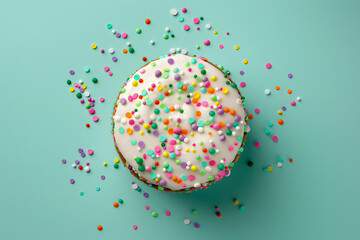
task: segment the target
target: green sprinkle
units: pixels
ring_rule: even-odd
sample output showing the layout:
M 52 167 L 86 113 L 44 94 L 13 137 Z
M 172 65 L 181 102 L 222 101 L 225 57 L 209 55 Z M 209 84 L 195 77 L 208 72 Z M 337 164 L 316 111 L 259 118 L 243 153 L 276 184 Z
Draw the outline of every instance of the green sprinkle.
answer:
M 123 199 L 120 198 L 118 201 L 121 205 L 124 201 L 123 200 Z
M 155 217 L 159 216 L 158 215 L 157 212 L 153 211 L 155 212 L 152 212 L 152 216 Z
M 130 47 L 129 50 L 130 53 L 134 53 L 134 48 Z
M 169 37 L 169 35 L 168 34 L 164 34 L 163 37 L 164 39 L 168 39 Z
M 72 81 L 71 83 L 71 80 L 67 80 L 67 84 L 70 85 L 71 85 Z
M 82 94 L 80 92 L 76 94 L 76 97 L 80 99 L 81 97 L 82 99 Z
M 117 169 L 119 167 L 117 163 L 114 163 L 113 167 Z
M 137 34 L 140 34 L 142 32 L 140 28 L 137 28 L 136 31 Z
M 198 211 L 197 210 L 193 210 L 192 213 L 192 214 L 196 216 L 197 214 L 198 216 Z

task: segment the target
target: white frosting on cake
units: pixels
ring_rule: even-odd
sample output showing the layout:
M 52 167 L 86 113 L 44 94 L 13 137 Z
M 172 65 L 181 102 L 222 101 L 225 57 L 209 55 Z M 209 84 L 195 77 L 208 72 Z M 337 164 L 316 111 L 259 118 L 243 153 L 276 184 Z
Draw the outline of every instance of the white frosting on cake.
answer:
M 242 149 L 244 133 L 250 131 L 245 122 L 246 115 L 236 84 L 229 81 L 222 71 L 200 58 L 180 54 L 176 54 L 153 61 L 136 72 L 127 82 L 118 98 L 114 116 L 114 138 L 116 145 L 122 156 L 135 172 L 149 184 L 158 185 L 160 189 L 167 188 L 174 191 L 183 189 L 187 190 L 193 187 L 198 188 L 205 186 L 210 182 L 220 180 L 224 176 L 229 174 L 229 169 Z

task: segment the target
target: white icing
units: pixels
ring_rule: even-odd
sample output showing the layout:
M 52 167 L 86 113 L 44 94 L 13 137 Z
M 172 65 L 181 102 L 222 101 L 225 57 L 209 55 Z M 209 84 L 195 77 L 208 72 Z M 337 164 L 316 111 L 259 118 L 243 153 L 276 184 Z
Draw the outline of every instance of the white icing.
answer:
M 243 141 L 245 112 L 238 91 L 225 83 L 227 80 L 221 71 L 206 61 L 196 58 L 196 63 L 186 67 L 183 63 L 188 62 L 194 57 L 179 54 L 153 61 L 157 66 L 146 65 L 135 73 L 125 86 L 126 92 L 120 94 L 119 99 L 126 98 L 125 104 L 119 103 L 114 116 L 114 139 L 119 150 L 127 162 L 140 177 L 144 178 L 151 184 L 160 185 L 160 180 L 166 180 L 166 188 L 173 190 L 187 189 L 193 187 L 198 188 L 207 184 L 209 176 L 215 176 L 215 180 L 221 179 L 224 174 L 225 168 L 219 172 L 218 164 L 223 163 L 226 167 L 234 160 Z M 221 120 L 224 124 L 238 122 L 239 126 L 230 128 L 232 134 L 226 135 L 227 126 L 217 130 L 205 124 L 196 130 L 192 130 L 188 118 L 192 116 L 197 124 L 199 120 L 207 121 L 210 117 L 209 111 L 215 112 L 213 125 Z M 179 128 L 186 128 L 189 132 L 180 144 L 170 145 L 170 140 L 176 140 L 173 134 L 169 134 L 164 128 L 165 124 L 161 121 L 165 118 L 169 119 L 168 128 L 175 128 L 180 117 Z M 179 81 L 188 87 L 195 83 L 194 89 L 190 95 L 194 96 L 200 92 L 199 102 L 207 101 L 208 105 L 199 107 L 192 103 L 185 104 L 189 90 L 179 94 L 176 85 Z M 204 84 L 203 80 L 197 81 L 194 77 L 195 73 L 200 78 L 207 77 L 210 83 L 210 87 L 218 90 L 211 94 L 207 92 L 203 93 L 199 90 Z M 216 106 L 215 101 L 222 106 L 222 110 L 226 107 L 237 111 L 234 116 L 229 113 L 217 114 L 220 107 Z M 146 153 L 148 149 L 154 150 L 156 146 L 160 146 L 161 152 L 154 159 Z M 151 170 L 138 171 L 139 165 L 133 156 L 142 157 L 144 166 Z M 143 125 L 151 120 L 157 124 L 157 129 L 150 127 L 151 133 L 147 133 Z M 145 98 L 139 99 L 142 90 L 146 90 L 146 96 L 152 101 L 151 105 L 142 105 Z M 165 68 L 169 69 L 167 78 L 155 76 L 155 71 L 160 70 L 162 74 Z M 167 113 L 159 106 L 162 102 L 168 107 L 174 106 L 175 110 Z M 160 134 L 167 138 L 166 146 L 168 149 L 164 150 L 159 139 Z M 170 178 L 175 175 L 179 180 L 182 174 L 187 176 L 180 184 Z M 207 74 L 202 75 L 198 67 L 199 62 L 203 64 Z M 164 94 L 163 98 L 157 106 L 154 102 L 160 93 Z M 139 76 L 144 82 L 137 81 L 137 86 L 132 85 L 135 76 Z M 133 113 L 130 119 L 124 115 L 128 112 L 132 112 L 135 108 L 139 111 Z M 174 146 L 175 158 L 170 158 L 171 145 Z M 137 94 L 137 98 L 129 102 L 128 97 Z M 176 163 L 176 159 L 186 163 L 183 167 Z M 170 90 L 174 92 L 170 95 L 165 97 L 164 92 Z M 179 74 L 181 78 L 178 82 L 174 78 L 175 74 Z M 155 162 L 159 163 L 155 171 L 151 168 Z M 157 84 L 152 91 L 147 90 L 152 84 Z M 241 121 L 234 121 L 236 115 L 241 116 Z M 219 140 L 220 135 L 225 135 L 226 141 Z M 209 160 L 215 160 L 215 165 L 209 166 Z M 137 131 L 132 128 L 137 124 L 141 127 Z M 174 64 L 167 63 L 169 58 L 174 59 Z M 217 76 L 215 81 L 209 80 L 212 75 Z M 195 111 L 201 111 L 201 117 L 195 115 Z M 168 163 L 172 169 L 164 167 L 164 162 Z M 194 179 L 188 180 L 188 174 L 194 175 Z M 217 99 L 214 101 L 210 99 L 211 95 L 215 95 Z M 158 136 L 152 135 L 155 129 L 159 132 Z M 220 88 L 228 88 L 228 93 L 223 92 Z M 130 135 L 125 131 L 129 128 L 133 130 Z M 140 148 L 139 141 L 144 142 L 145 146 Z M 201 161 L 206 161 L 206 166 L 200 166 Z M 172 72 L 174 68 L 180 69 L 177 73 Z M 154 113 L 155 108 L 160 110 L 159 114 Z M 228 150 L 229 144 L 233 147 L 233 151 Z M 202 148 L 207 148 L 207 153 L 202 152 Z M 130 125 L 129 119 L 134 121 L 134 125 Z M 136 104 L 139 100 L 141 105 L 137 108 Z M 136 141 L 136 145 L 131 144 L 131 140 Z M 158 177 L 158 182 L 154 181 L 154 176 Z M 208 153 L 210 149 L 214 150 L 213 154 Z M 167 152 L 168 156 L 163 156 L 163 152 Z M 204 175 L 198 174 L 201 169 Z M 209 155 L 209 159 L 205 159 L 205 155 Z M 176 96 L 182 96 L 179 101 Z M 184 113 L 179 113 L 182 108 Z M 249 131 L 248 125 L 245 131 Z M 140 131 L 145 132 L 141 136 Z M 169 88 L 169 84 L 174 85 Z M 217 176 L 220 172 L 222 176 Z M 192 70 L 188 71 L 189 66 Z M 191 132 L 195 133 L 192 137 Z M 195 158 L 199 155 L 200 159 Z

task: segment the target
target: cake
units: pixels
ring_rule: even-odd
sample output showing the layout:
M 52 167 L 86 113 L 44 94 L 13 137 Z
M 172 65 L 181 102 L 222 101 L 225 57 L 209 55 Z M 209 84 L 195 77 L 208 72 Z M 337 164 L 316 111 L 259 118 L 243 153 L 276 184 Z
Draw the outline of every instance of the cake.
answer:
M 241 95 L 236 83 L 232 81 L 228 74 L 222 71 L 223 67 L 212 64 L 206 58 L 177 54 L 168 54 L 146 64 L 129 77 L 120 91 L 115 103 L 112 115 L 112 133 L 116 149 L 123 163 L 135 177 L 152 187 L 166 191 L 188 192 L 197 189 L 206 187 L 210 183 L 215 182 L 230 174 L 230 170 L 241 154 L 247 134 L 250 129 L 247 123 L 247 115 L 244 106 L 244 99 Z

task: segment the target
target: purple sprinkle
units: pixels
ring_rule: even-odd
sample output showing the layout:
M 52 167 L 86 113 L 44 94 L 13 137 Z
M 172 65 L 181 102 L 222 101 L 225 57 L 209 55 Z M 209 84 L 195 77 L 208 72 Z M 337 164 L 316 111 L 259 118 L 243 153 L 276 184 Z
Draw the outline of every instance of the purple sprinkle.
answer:
M 95 105 L 93 104 L 95 103 L 91 102 L 89 103 L 90 107 L 93 107 Z
M 282 108 L 283 111 L 286 111 L 286 107 L 284 105 Z
M 101 180 L 104 180 L 105 178 L 105 176 L 103 175 L 101 175 Z
M 292 78 L 293 76 L 290 72 L 288 75 L 288 78 Z
M 85 89 L 81 88 L 78 90 L 82 93 L 85 91 L 83 90 Z
M 180 165 L 183 169 L 184 168 L 187 166 L 187 163 L 185 162 L 181 162 Z
M 201 227 L 200 226 L 198 223 L 194 223 L 194 227 L 197 228 Z
M 229 122 L 226 124 L 226 126 L 228 129 L 232 128 L 232 124 L 233 123 Z
M 62 163 L 65 164 L 66 163 L 66 159 L 62 159 Z
M 117 57 L 113 56 L 115 57 L 112 57 L 112 59 L 115 63 L 117 61 Z
M 73 70 L 71 70 L 69 71 L 70 75 L 74 75 L 75 73 L 75 71 Z
M 170 58 L 169 57 L 168 62 L 170 65 L 174 64 L 174 59 Z
M 184 141 L 185 137 L 185 135 L 181 134 L 179 137 L 180 142 L 181 141 Z
M 166 186 L 167 182 L 165 179 L 161 179 L 163 180 L 159 180 L 161 181 L 159 182 L 161 186 Z
M 74 184 L 75 180 L 71 178 L 70 181 L 71 184 Z
M 121 37 L 121 33 L 116 33 L 116 35 L 114 35 L 118 38 L 119 38 Z
M 224 135 L 220 135 L 219 139 L 222 141 L 226 140 L 226 136 Z
M 120 101 L 120 102 L 123 106 L 126 102 L 126 99 L 125 98 L 121 98 Z
M 240 73 L 240 75 L 244 75 L 244 71 L 241 70 Z
M 81 153 L 83 152 L 83 149 L 82 148 L 78 148 L 78 152 Z
M 152 132 L 154 136 L 158 136 L 159 134 L 160 133 L 156 130 L 155 130 Z
M 237 121 L 237 122 L 241 120 L 241 117 L 237 115 L 235 117 L 235 121 Z
M 160 70 L 156 70 L 155 72 L 155 76 L 158 77 L 160 77 L 162 75 Z
M 225 176 L 229 176 L 231 173 L 227 168 L 225 171 Z
M 140 126 L 137 124 L 136 123 L 133 127 L 134 130 L 137 131 L 140 129 Z
M 202 79 L 203 83 L 204 82 L 208 81 L 208 79 L 205 75 Z
M 178 81 L 178 79 L 179 81 L 181 77 L 180 74 L 175 74 L 174 77 L 174 79 Z
M 79 164 L 81 162 L 79 160 L 75 160 L 75 164 Z
M 149 195 L 147 192 L 144 192 L 143 195 L 146 199 Z
M 144 148 L 145 144 L 144 142 L 140 140 L 138 143 L 138 145 L 140 148 Z
M 128 165 L 128 169 L 131 170 L 132 170 L 132 166 L 130 165 Z
M 193 123 L 191 127 L 193 131 L 194 130 L 197 130 L 198 128 L 197 124 L 195 123 Z
M 217 114 L 221 115 L 225 112 L 224 111 L 223 109 L 219 109 L 217 112 Z
M 190 104 L 191 102 L 191 101 L 188 97 L 185 101 L 186 104 Z
M 83 151 L 81 154 L 81 158 L 82 156 L 84 158 L 86 155 Z

